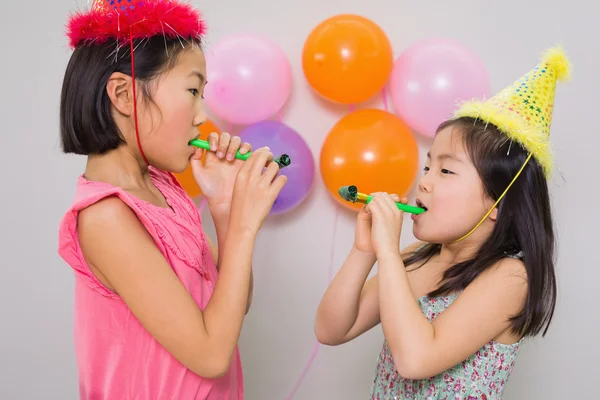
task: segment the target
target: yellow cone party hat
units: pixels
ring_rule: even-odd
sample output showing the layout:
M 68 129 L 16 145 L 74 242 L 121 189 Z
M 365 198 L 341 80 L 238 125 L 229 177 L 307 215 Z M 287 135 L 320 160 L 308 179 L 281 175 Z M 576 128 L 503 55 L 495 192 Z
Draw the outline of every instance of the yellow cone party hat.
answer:
M 509 86 L 485 102 L 474 101 L 463 103 L 455 113 L 455 117 L 469 117 L 478 119 L 494 125 L 511 139 L 519 143 L 532 154 L 544 170 L 546 177 L 549 177 L 552 169 L 552 153 L 549 139 L 556 85 L 557 80 L 564 80 L 570 77 L 570 62 L 560 46 L 546 51 L 540 63 L 533 69 Z

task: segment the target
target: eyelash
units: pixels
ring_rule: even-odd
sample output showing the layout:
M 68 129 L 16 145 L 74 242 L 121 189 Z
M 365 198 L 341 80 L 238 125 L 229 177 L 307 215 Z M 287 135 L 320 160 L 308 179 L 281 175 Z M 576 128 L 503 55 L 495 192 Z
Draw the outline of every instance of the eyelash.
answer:
M 192 94 L 195 98 L 199 92 L 199 90 L 197 89 L 189 89 L 189 90 Z M 204 99 L 204 96 L 201 96 L 202 99 Z
M 444 174 L 453 174 L 455 173 L 451 171 L 446 169 L 441 169 L 441 172 Z M 424 172 L 428 172 L 429 171 L 429 167 L 424 167 Z

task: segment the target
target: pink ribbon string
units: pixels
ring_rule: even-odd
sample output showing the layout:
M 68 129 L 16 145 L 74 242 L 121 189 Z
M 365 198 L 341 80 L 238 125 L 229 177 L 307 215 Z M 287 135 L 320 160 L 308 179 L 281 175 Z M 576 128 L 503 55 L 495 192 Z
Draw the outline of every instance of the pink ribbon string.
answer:
M 384 86 L 381 93 L 382 97 L 383 105 L 385 111 L 389 112 L 389 107 L 387 95 L 387 87 Z
M 202 199 L 198 207 L 198 211 L 201 216 L 203 211 L 203 210 L 206 205 L 207 201 L 205 196 L 202 195 Z
M 316 341 L 312 349 L 306 364 L 305 364 L 300 375 L 288 396 L 287 395 L 286 400 L 291 400 L 299 388 L 310 369 L 318 353 L 320 346 L 320 342 Z M 330 283 L 333 277 L 335 250 L 335 245 L 337 241 L 337 226 L 339 211 L 338 207 L 336 207 L 334 213 L 333 227 L 331 239 L 331 249 L 329 258 L 328 277 L 328 284 Z M 204 195 L 198 207 L 198 211 L 201 215 L 207 203 L 206 197 L 205 199 Z M 387 112 L 388 109 L 385 87 L 382 92 L 384 107 Z M 283 119 L 283 109 L 277 115 L 276 120 L 281 123 Z M 353 112 L 356 108 L 354 104 L 349 105 L 349 111 Z M 228 132 L 232 132 L 233 127 L 230 123 Z
M 320 343 L 317 340 L 314 345 L 308 360 L 290 394 L 286 398 L 286 400 L 291 400 L 302 383 L 310 368 L 313 362 L 317 355 L 318 351 L 320 347 Z M 332 281 L 333 276 L 333 272 L 335 251 L 335 244 L 337 241 L 337 225 L 339 210 L 336 206 L 334 214 L 333 228 L 331 240 L 331 247 L 329 263 L 328 274 L 328 283 Z
M 307 362 L 304 367 L 297 381 L 289 395 L 286 398 L 286 400 L 291 400 L 302 383 L 310 368 L 318 353 L 321 344 L 316 340 Z M 334 260 L 335 252 L 335 245 L 337 241 L 337 224 L 339 212 L 339 208 L 336 206 L 334 213 L 333 230 L 331 240 L 331 248 L 328 272 L 328 284 L 330 283 L 333 277 Z M 349 107 L 349 112 L 354 112 L 356 108 L 354 104 L 350 104 Z M 385 98 L 385 91 L 384 94 L 384 100 Z

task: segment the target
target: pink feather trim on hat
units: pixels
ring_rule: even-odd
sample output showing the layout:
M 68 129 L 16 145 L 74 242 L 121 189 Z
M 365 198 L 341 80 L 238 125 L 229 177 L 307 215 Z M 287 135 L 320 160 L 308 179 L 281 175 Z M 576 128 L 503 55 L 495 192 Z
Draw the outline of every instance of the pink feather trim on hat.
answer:
M 206 27 L 198 10 L 189 5 L 170 0 L 96 0 L 90 11 L 76 13 L 68 20 L 67 31 L 71 48 L 86 44 L 101 44 L 112 39 L 117 41 L 121 44 L 132 40 L 148 38 L 159 35 L 169 38 L 175 38 L 179 37 L 183 39 L 199 38 L 205 33 Z

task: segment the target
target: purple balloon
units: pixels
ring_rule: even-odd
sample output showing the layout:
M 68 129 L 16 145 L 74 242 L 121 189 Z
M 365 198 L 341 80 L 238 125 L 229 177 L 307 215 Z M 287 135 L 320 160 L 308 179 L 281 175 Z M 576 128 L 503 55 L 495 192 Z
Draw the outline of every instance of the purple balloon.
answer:
M 304 139 L 292 128 L 280 122 L 267 120 L 249 126 L 240 133 L 241 140 L 251 144 L 253 149 L 264 147 L 269 147 L 275 158 L 284 153 L 290 156 L 291 164 L 280 172 L 288 177 L 287 182 L 274 203 L 270 213 L 272 215 L 284 213 L 296 207 L 307 197 L 313 182 L 315 171 L 315 163 L 312 153 Z

